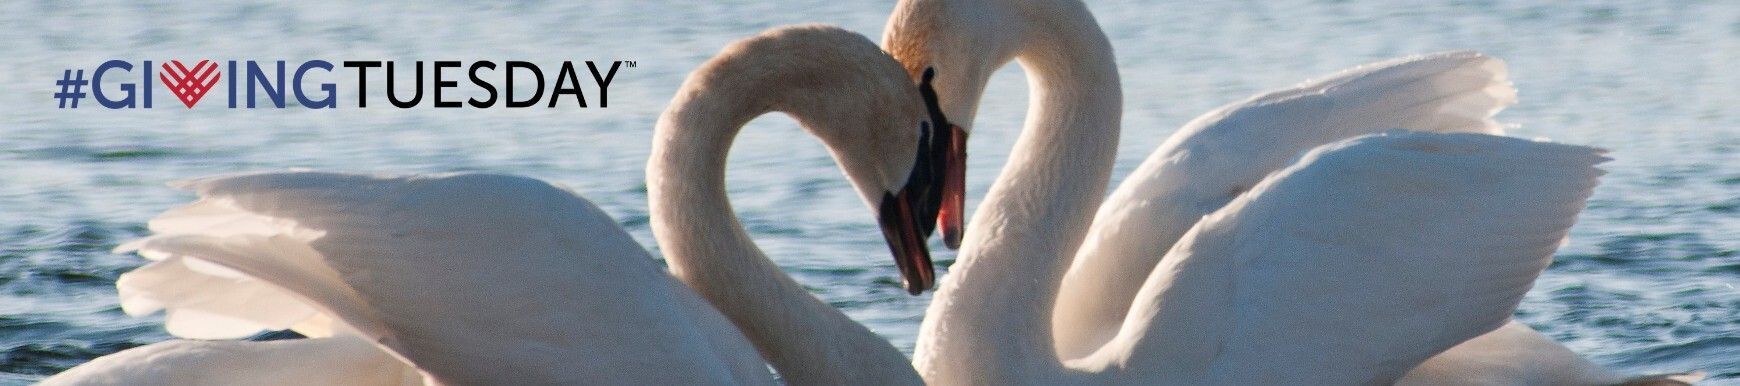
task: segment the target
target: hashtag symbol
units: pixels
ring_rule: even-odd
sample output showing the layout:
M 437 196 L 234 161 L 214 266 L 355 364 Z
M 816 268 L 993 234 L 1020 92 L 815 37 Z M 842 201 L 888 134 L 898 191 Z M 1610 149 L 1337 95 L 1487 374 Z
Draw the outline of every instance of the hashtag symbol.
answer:
M 78 108 L 78 101 L 87 95 L 81 88 L 89 82 L 84 79 L 84 70 L 77 70 L 76 77 L 73 69 L 67 69 L 62 79 L 55 83 L 60 87 L 60 91 L 52 95 L 60 101 L 59 108 L 69 108 L 69 100 L 71 108 Z

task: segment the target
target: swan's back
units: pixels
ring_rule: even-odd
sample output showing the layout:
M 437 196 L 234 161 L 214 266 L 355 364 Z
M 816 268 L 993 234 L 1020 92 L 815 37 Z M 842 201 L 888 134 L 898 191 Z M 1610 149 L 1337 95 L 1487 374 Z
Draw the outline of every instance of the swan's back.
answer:
M 1426 361 L 1395 383 L 1399 386 L 1568 385 L 1679 386 L 1695 384 L 1706 376 L 1701 372 L 1639 376 L 1626 376 L 1607 369 L 1579 356 L 1564 346 L 1518 321 L 1513 320 L 1493 332 L 1469 340 L 1445 352 Z
M 572 192 L 532 178 L 484 174 L 390 177 L 326 173 L 267 173 L 201 179 L 181 184 L 200 195 L 201 201 L 167 212 L 150 223 L 154 236 L 126 246 L 160 261 L 125 276 L 119 284 L 128 312 L 136 314 L 167 307 L 169 329 L 178 335 L 203 338 L 236 337 L 261 330 L 291 328 L 312 336 L 359 333 L 445 383 L 766 383 L 769 374 L 750 344 L 719 314 L 674 281 L 605 213 Z
M 350 386 L 415 386 L 425 384 L 422 374 L 381 350 L 370 342 L 354 335 L 333 337 L 260 342 L 216 340 L 173 340 L 134 348 L 101 357 L 44 380 L 40 386 L 284 386 L 307 385 Z

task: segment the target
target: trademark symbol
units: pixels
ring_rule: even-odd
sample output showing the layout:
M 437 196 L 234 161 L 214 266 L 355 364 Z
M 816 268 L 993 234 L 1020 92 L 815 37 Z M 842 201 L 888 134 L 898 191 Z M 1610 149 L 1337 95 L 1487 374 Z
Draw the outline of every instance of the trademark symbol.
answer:
M 637 66 L 637 62 L 635 61 L 622 61 L 627 67 L 632 68 L 636 68 Z

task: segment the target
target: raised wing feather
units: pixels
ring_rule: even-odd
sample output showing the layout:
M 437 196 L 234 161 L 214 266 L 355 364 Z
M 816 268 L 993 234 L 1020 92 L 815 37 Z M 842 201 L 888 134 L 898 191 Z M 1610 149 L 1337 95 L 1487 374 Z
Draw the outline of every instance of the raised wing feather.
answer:
M 201 201 L 151 222 L 155 236 L 127 246 L 163 260 L 153 266 L 179 261 L 190 266 L 157 276 L 189 279 L 178 283 L 142 274 L 132 283 L 153 283 L 134 289 L 141 310 L 165 306 L 172 315 L 190 312 L 197 317 L 182 330 L 229 336 L 242 331 L 322 324 L 343 331 L 355 330 L 443 382 L 461 384 L 627 382 L 682 383 L 766 383 L 769 374 L 750 344 L 719 314 L 675 282 L 607 215 L 570 191 L 530 178 L 479 174 L 391 177 L 327 173 L 267 173 L 201 179 L 182 184 L 201 195 Z M 203 291 L 241 288 L 251 285 L 271 287 L 258 291 Z M 245 309 L 221 305 L 256 304 Z
M 1127 366 L 1129 377 L 1203 384 L 1388 384 L 1427 358 L 1503 324 L 1565 236 L 1602 173 L 1594 166 L 1605 160 L 1597 149 L 1485 135 L 1392 132 L 1344 141 L 1314 151 L 1199 223 L 1169 252 L 1141 291 L 1119 337 L 1090 359 L 1102 365 Z
M 1179 129 L 1118 187 L 1102 206 L 1062 285 L 1054 323 L 1059 351 L 1066 358 L 1077 358 L 1098 349 L 1116 333 L 1133 297 L 1161 257 L 1199 218 L 1221 207 L 1311 148 L 1351 137 L 1394 129 L 1436 132 L 1501 133 L 1501 129 L 1491 116 L 1515 102 L 1515 91 L 1509 83 L 1503 61 L 1473 52 L 1449 52 L 1400 58 L 1361 66 L 1290 88 L 1261 94 L 1207 113 Z

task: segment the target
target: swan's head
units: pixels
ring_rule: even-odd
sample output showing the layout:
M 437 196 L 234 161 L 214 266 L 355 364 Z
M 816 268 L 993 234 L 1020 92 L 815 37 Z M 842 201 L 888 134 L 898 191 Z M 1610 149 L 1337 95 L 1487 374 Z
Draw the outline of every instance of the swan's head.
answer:
M 780 111 L 794 117 L 805 130 L 821 140 L 862 198 L 874 211 L 909 292 L 915 295 L 935 285 L 934 270 L 925 241 L 933 230 L 940 201 L 935 165 L 940 162 L 930 143 L 938 136 L 916 85 L 909 81 L 900 65 L 864 36 L 834 27 L 809 25 L 778 28 L 733 44 L 698 70 L 689 87 L 732 95 L 719 105 L 730 105 L 747 119 L 766 111 Z
M 938 170 L 942 179 L 944 201 L 939 211 L 938 221 L 943 230 L 945 243 L 951 248 L 958 248 L 963 232 L 966 141 L 976 114 L 976 109 L 991 74 L 1016 57 L 1023 22 L 1021 0 L 903 0 L 896 7 L 885 29 L 882 46 L 901 63 L 909 79 L 921 85 L 932 120 L 941 127 L 936 152 L 942 154 Z
M 979 101 L 992 73 L 1013 60 L 1022 48 L 1024 28 L 1032 23 L 1042 21 L 1044 17 L 1027 17 L 1027 13 L 1044 11 L 1027 5 L 1031 0 L 902 0 L 896 6 L 885 28 L 882 45 L 904 68 L 909 79 L 916 83 L 924 80 L 927 72 L 935 74 L 930 83 L 936 91 L 939 113 L 966 132 L 970 133 Z

